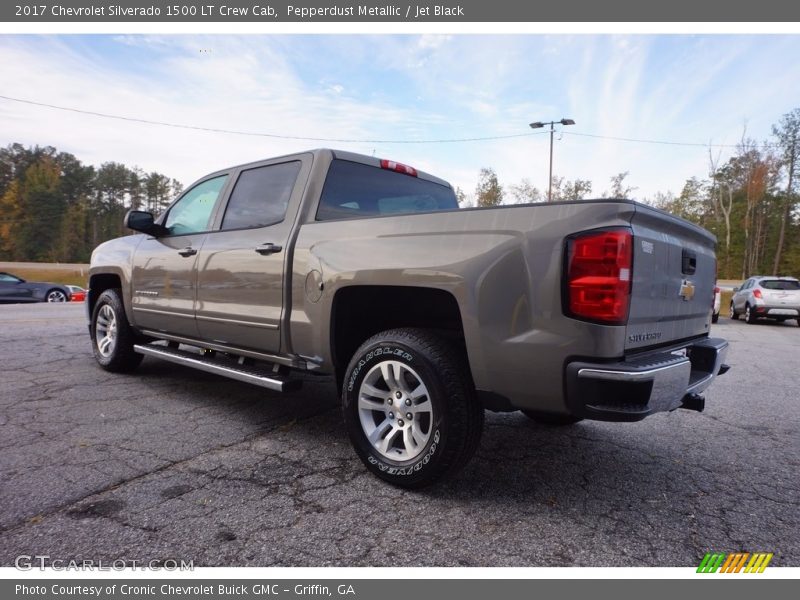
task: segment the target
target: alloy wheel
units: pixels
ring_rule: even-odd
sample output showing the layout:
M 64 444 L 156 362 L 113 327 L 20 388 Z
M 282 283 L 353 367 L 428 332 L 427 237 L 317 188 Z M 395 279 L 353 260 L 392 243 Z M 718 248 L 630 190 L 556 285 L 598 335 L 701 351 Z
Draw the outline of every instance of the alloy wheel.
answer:
M 369 371 L 360 385 L 358 397 L 358 414 L 362 429 L 370 443 L 382 457 L 396 461 L 405 461 L 414 459 L 424 450 L 430 438 L 434 420 L 433 409 L 428 390 L 417 372 L 406 364 L 388 359 L 376 365 Z

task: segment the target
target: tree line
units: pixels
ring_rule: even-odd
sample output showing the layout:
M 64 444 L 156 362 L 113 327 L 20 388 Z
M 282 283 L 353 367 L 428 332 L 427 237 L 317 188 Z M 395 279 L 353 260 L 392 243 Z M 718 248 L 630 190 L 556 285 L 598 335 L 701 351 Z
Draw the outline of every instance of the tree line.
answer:
M 127 233 L 122 227 L 123 214 L 130 208 L 142 208 L 158 214 L 182 189 L 180 182 L 156 172 L 149 173 L 114 162 L 107 162 L 96 168 L 54 148 L 13 144 L 0 149 L 0 260 L 23 261 L 88 262 L 92 249 L 104 241 Z M 708 154 L 708 177 L 688 179 L 677 196 L 667 192 L 640 200 L 705 227 L 717 236 L 718 277 L 726 279 L 742 279 L 754 274 L 800 274 L 800 199 L 798 195 L 800 144 L 800 107 L 784 115 L 773 127 L 771 139 L 758 142 L 743 134 L 731 157 L 724 161 L 710 146 Z M 508 186 L 501 185 L 495 171 L 489 167 L 481 169 L 474 195 L 455 189 L 460 205 L 492 206 L 547 201 L 548 190 L 539 190 L 527 179 Z M 553 201 L 632 197 L 636 189 L 627 185 L 628 171 L 611 176 L 609 189 L 594 195 L 590 180 L 553 177 L 552 193 Z
M 800 173 L 800 107 L 786 114 L 772 127 L 772 138 L 760 142 L 748 137 L 744 132 L 731 157 L 722 162 L 721 153 L 709 146 L 707 178 L 688 178 L 678 196 L 668 193 L 656 193 L 654 197 L 640 200 L 702 226 L 717 236 L 718 277 L 722 279 L 743 279 L 756 274 L 800 275 L 800 196 L 797 191 Z M 540 190 L 524 179 L 519 183 L 506 186 L 501 185 L 493 168 L 483 168 L 480 172 L 477 186 L 471 199 L 461 188 L 456 190 L 459 203 L 464 205 L 491 206 L 507 204 L 547 202 L 547 190 Z M 627 171 L 611 177 L 609 189 L 593 197 L 591 181 L 579 179 L 572 181 L 554 175 L 552 201 L 579 200 L 590 198 L 631 198 L 635 189 L 626 185 Z
M 130 168 L 118 162 L 107 162 L 97 167 L 84 164 L 72 154 L 58 151 L 52 147 L 28 147 L 15 143 L 0 149 L 0 260 L 16 261 L 69 262 L 88 262 L 93 248 L 104 241 L 127 233 L 122 226 L 124 214 L 130 208 L 141 208 L 158 213 L 183 189 L 177 180 L 156 172 L 146 173 L 137 167 Z

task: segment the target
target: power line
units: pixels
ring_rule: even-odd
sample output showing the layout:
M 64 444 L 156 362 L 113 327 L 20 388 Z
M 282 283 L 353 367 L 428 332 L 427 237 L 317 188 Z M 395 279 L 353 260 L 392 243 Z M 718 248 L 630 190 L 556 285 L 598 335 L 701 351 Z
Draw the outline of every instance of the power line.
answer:
M 515 134 L 458 138 L 424 139 L 420 140 L 378 139 L 359 139 L 316 137 L 296 136 L 272 133 L 235 130 L 189 125 L 80 109 L 13 97 L 0 94 L 0 99 L 30 105 L 109 119 L 191 130 L 256 137 L 265 137 L 277 139 L 320 142 L 394 144 L 419 144 L 452 143 L 487 141 L 529 137 L 546 133 L 548 131 L 538 131 Z M 739 144 L 720 144 L 632 138 L 566 131 L 562 129 L 558 133 L 574 136 L 625 142 L 680 146 L 688 147 L 739 148 Z M 761 147 L 779 148 L 780 144 L 762 144 Z
M 541 134 L 543 132 L 530 132 L 495 136 L 443 139 L 415 140 L 348 139 L 344 138 L 308 137 L 259 132 L 254 132 L 180 124 L 134 117 L 130 117 L 55 105 L 41 102 L 0 95 L 0 99 L 31 105 L 64 111 L 111 119 L 177 128 L 217 133 L 291 140 L 322 142 L 357 143 L 414 144 L 449 143 L 501 140 L 515 138 L 528 137 Z

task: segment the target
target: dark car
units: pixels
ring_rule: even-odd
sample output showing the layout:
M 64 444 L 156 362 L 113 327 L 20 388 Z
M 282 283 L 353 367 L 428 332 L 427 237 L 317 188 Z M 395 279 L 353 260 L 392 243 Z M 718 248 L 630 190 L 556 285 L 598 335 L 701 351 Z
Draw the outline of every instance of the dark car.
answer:
M 52 283 L 28 282 L 21 278 L 5 272 L 0 272 L 0 303 L 15 302 L 19 303 L 38 302 L 66 302 L 70 301 L 72 294 L 66 285 Z

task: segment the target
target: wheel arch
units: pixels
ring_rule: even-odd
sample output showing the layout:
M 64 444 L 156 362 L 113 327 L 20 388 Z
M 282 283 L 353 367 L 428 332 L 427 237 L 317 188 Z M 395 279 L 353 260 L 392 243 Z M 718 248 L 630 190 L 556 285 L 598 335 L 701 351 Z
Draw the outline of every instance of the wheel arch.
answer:
M 436 288 L 412 286 L 354 285 L 338 289 L 331 304 L 330 338 L 331 352 L 337 383 L 340 387 L 350 359 L 362 343 L 377 333 L 391 329 L 410 327 L 432 330 L 448 338 L 466 353 L 463 324 L 458 302 L 452 293 Z
M 86 300 L 87 311 L 89 315 L 93 314 L 94 308 L 100 295 L 107 290 L 116 288 L 121 289 L 122 285 L 121 277 L 115 273 L 95 273 L 90 276 L 89 281 L 89 287 Z M 130 321 L 129 307 L 125 306 L 126 313 L 128 313 L 128 320 Z M 123 294 L 123 303 L 124 301 L 124 292 Z

